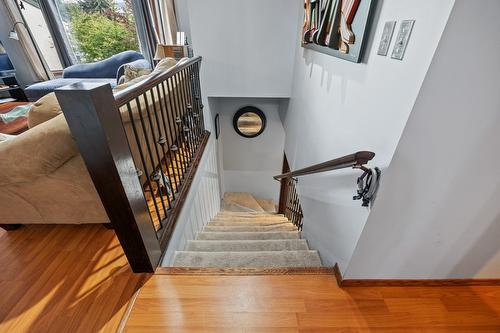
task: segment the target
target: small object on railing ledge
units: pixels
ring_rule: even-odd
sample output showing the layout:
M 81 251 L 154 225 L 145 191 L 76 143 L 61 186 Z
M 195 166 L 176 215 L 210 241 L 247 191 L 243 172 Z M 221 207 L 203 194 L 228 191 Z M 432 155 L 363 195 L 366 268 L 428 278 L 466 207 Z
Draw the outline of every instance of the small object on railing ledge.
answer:
M 357 195 L 353 197 L 353 200 L 362 200 L 362 207 L 372 207 L 379 187 L 381 173 L 380 168 L 376 167 L 374 168 L 364 168 L 364 172 L 357 180 L 357 185 L 358 189 L 357 191 Z

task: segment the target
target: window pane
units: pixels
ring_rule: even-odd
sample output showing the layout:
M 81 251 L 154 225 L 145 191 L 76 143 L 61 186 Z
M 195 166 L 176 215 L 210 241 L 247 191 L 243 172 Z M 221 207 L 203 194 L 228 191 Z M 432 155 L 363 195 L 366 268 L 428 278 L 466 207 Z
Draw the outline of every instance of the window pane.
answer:
M 33 35 L 33 37 L 39 48 L 48 66 L 51 71 L 57 71 L 63 69 L 54 45 L 54 43 L 37 0 L 32 0 L 28 1 L 23 1 L 24 9 L 21 11 Z
M 132 0 L 55 0 L 57 4 L 60 16 L 66 33 L 78 63 L 84 63 L 93 62 L 107 58 L 113 55 L 126 50 L 138 50 L 139 48 L 132 9 Z

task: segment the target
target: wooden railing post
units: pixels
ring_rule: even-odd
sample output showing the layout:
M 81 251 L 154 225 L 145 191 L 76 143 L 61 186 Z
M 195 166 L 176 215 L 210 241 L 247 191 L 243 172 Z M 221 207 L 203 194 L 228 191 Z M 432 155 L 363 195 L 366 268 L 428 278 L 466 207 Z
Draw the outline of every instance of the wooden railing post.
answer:
M 280 195 L 278 209 L 278 213 L 283 214 L 285 214 L 286 207 L 287 203 L 288 191 L 288 179 L 283 179 L 279 182 L 281 182 L 280 191 Z M 283 157 L 282 174 L 286 173 L 290 171 L 289 165 L 286 157 L 286 153 Z
M 128 143 L 126 135 L 119 112 L 115 104 L 115 100 L 109 84 L 81 82 L 57 89 L 55 92 L 70 129 L 105 209 L 132 268 L 134 272 L 153 272 L 157 266 L 161 255 L 160 245 L 150 217 L 147 205 Z

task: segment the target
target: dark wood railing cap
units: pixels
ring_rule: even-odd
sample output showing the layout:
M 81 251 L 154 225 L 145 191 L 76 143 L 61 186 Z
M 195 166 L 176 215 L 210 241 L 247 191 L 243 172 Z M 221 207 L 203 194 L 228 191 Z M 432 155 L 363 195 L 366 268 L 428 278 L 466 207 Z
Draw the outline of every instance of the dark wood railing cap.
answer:
M 277 180 L 306 175 L 340 169 L 345 168 L 353 167 L 362 166 L 375 157 L 375 153 L 370 151 L 360 151 L 353 154 L 348 155 L 304 168 L 286 173 L 275 176 L 273 178 Z

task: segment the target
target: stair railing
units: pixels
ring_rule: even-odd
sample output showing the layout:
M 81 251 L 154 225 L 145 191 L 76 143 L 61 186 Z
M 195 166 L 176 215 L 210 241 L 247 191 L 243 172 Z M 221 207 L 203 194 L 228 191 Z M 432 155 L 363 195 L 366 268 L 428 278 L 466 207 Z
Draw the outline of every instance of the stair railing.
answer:
M 156 267 L 167 245 L 199 163 L 210 133 L 204 129 L 199 72 L 202 57 L 196 57 L 163 72 L 159 72 L 114 94 L 109 84 L 82 82 L 57 89 L 56 94 L 70 129 L 105 209 L 132 268 L 136 272 L 152 272 Z
M 303 213 L 299 198 L 296 184 L 298 180 L 296 177 L 346 168 L 352 168 L 367 171 L 367 169 L 364 165 L 374 158 L 375 153 L 368 151 L 360 151 L 355 153 L 304 168 L 293 171 L 290 171 L 289 164 L 285 155 L 284 158 L 282 174 L 272 177 L 281 182 L 280 197 L 278 212 L 285 215 L 299 230 L 302 230 L 302 225 Z

